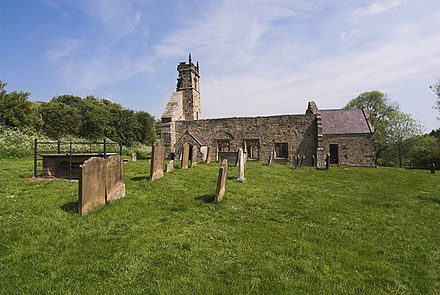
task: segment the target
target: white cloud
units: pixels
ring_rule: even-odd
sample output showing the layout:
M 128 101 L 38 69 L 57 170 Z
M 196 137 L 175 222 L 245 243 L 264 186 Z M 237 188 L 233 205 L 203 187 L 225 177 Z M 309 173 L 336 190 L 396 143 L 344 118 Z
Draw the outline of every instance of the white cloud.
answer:
M 383 1 L 375 2 L 365 7 L 361 7 L 355 10 L 354 12 L 354 16 L 357 17 L 369 16 L 373 16 L 381 14 L 398 7 L 405 3 L 407 1 L 405 0 L 385 0 L 387 1 Z

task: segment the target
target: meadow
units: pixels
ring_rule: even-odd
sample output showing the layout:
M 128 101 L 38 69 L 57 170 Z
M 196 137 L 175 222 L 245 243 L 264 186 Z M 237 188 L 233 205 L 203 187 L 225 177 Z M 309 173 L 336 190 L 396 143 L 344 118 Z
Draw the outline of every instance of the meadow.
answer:
M 187 170 L 177 169 L 154 182 L 148 181 L 149 165 L 146 160 L 125 163 L 126 197 L 105 206 L 86 216 L 77 214 L 78 182 L 62 180 L 32 181 L 32 159 L 0 159 L 0 294 L 310 294 L 440 294 L 440 173 L 432 174 L 425 170 L 408 170 L 393 168 L 356 168 L 340 167 L 322 171 L 309 167 L 296 168 L 286 165 L 267 165 L 249 162 L 246 168 L 247 183 L 237 183 L 238 168 L 231 167 L 224 201 L 218 204 L 210 202 L 215 191 L 219 164 L 202 164 Z

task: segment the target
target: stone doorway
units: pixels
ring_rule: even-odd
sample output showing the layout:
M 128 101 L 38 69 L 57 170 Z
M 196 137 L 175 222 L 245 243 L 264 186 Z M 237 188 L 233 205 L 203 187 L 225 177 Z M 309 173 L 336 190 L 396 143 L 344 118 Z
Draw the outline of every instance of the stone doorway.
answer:
M 339 149 L 338 144 L 330 144 L 330 164 L 339 164 L 339 158 L 338 151 Z

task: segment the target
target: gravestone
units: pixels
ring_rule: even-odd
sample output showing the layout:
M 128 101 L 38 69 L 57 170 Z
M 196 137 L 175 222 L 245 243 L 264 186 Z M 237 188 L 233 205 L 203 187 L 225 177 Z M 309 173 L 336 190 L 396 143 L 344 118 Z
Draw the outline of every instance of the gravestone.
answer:
M 105 181 L 105 198 L 107 202 L 119 199 L 125 197 L 125 187 L 123 167 L 123 161 L 122 157 L 118 156 L 110 156 L 105 161 L 106 166 L 105 169 L 106 176 Z
M 330 154 L 327 154 L 326 157 L 326 161 L 325 159 L 326 163 L 325 161 L 326 167 L 325 169 L 328 170 L 329 169 L 330 161 Z
M 170 172 L 173 171 L 174 167 L 174 160 L 170 160 L 166 166 L 166 172 Z
M 164 153 L 164 146 L 162 140 L 158 140 L 153 144 L 152 148 L 152 152 L 150 174 L 150 180 L 153 181 L 159 179 L 163 177 Z
M 274 149 L 272 149 L 270 153 L 270 156 L 269 156 L 267 164 L 268 166 L 272 164 L 274 159 Z
M 435 163 L 432 163 L 431 166 L 431 173 L 434 174 L 435 174 L 435 170 L 436 168 Z
M 314 166 L 315 168 L 316 164 L 316 159 L 315 155 L 312 155 L 312 166 Z
M 302 157 L 301 155 L 300 166 L 301 168 L 303 164 L 305 159 L 305 158 L 304 154 Z
M 216 193 L 215 200 L 216 203 L 220 202 L 223 198 L 226 190 L 226 185 L 228 174 L 228 162 L 225 158 L 222 162 L 220 167 L 218 176 Z
M 188 169 L 189 159 L 189 145 L 190 144 L 186 143 L 184 145 L 183 143 L 182 151 L 181 168 L 182 169 Z
M 206 163 L 208 164 L 215 161 L 216 159 L 216 149 L 214 147 L 208 146 L 207 148 L 207 152 Z
M 85 161 L 80 167 L 79 190 L 78 189 L 79 197 L 79 215 L 86 215 L 94 209 L 101 206 L 110 201 L 122 198 L 125 196 L 125 186 L 123 168 L 123 159 L 119 156 L 111 156 L 107 158 L 93 157 Z
M 192 149 L 191 166 L 191 167 L 195 167 L 197 165 L 198 161 L 198 149 L 197 145 L 193 145 Z
M 84 215 L 88 214 L 92 210 L 105 204 L 105 187 L 106 183 L 105 178 L 105 159 L 97 157 L 92 157 L 84 162 L 80 167 L 79 190 L 79 214 Z
M 245 175 L 244 177 L 245 164 L 245 160 L 244 156 L 243 149 L 240 148 L 238 153 L 239 171 L 239 177 L 235 180 L 238 182 L 242 182 L 243 184 L 246 180 Z
M 137 161 L 137 152 L 136 154 L 135 152 L 131 154 L 131 161 L 134 161 L 132 162 Z

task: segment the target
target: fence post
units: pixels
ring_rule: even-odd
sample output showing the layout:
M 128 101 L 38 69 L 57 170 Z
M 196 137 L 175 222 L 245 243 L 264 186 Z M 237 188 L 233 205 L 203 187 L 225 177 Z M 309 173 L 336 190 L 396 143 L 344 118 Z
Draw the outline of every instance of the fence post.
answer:
M 71 181 L 72 177 L 72 141 L 70 141 L 69 144 L 69 178 Z
M 34 141 L 34 177 L 38 176 L 37 175 L 37 160 L 38 146 L 37 148 L 38 142 L 37 138 L 35 138 Z
M 60 140 L 58 140 L 57 145 L 57 154 L 60 154 L 60 149 L 61 151 L 60 146 Z
M 119 144 L 119 153 L 122 158 L 123 149 L 123 146 L 121 141 Z
M 106 138 L 104 138 L 103 143 L 103 153 L 105 159 L 106 156 Z

